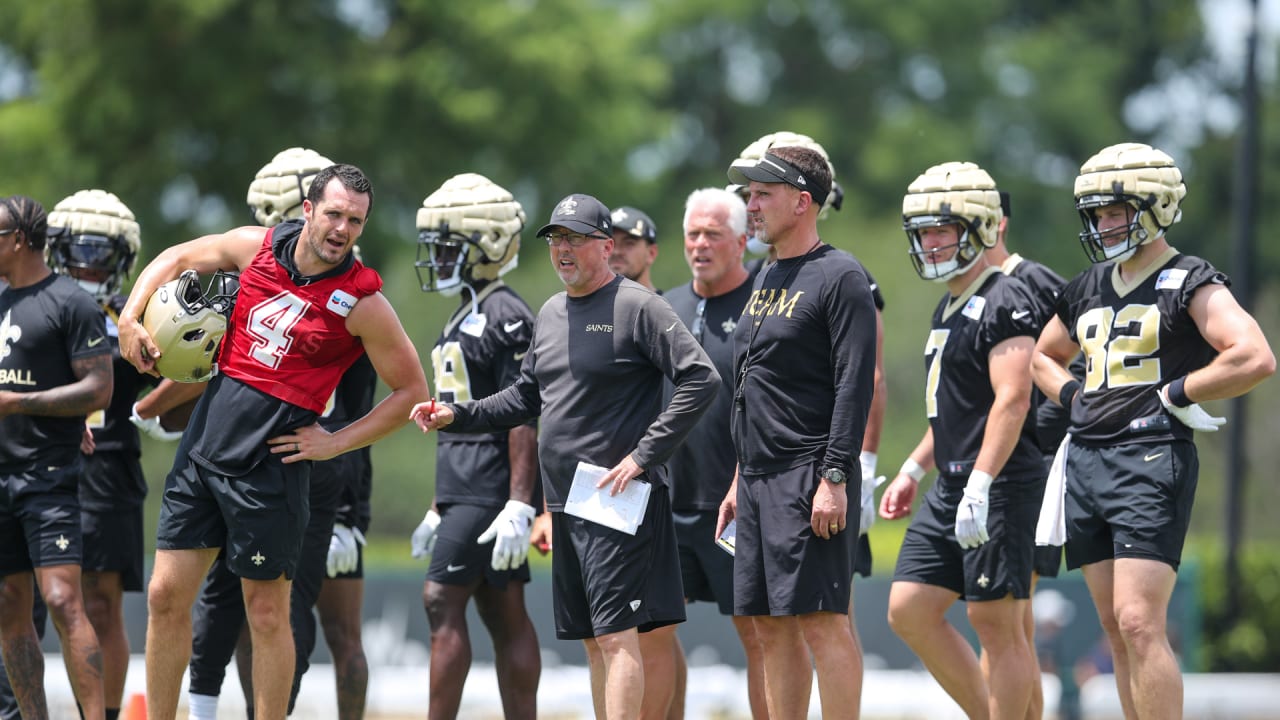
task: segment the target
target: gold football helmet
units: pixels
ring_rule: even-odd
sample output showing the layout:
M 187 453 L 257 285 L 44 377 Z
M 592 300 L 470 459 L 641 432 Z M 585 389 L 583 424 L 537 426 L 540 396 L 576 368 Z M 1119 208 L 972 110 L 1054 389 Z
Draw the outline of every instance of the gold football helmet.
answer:
M 302 205 L 315 175 L 322 169 L 334 163 L 310 148 L 293 147 L 279 152 L 269 163 L 259 170 L 247 193 L 247 203 L 259 225 L 271 227 L 287 219 L 302 217 Z
M 971 162 L 948 162 L 930 168 L 910 184 L 902 205 L 903 225 L 910 242 L 909 254 L 920 277 L 931 281 L 943 281 L 965 272 L 975 263 L 985 249 L 994 246 L 998 239 L 998 230 L 1003 214 L 1000 194 L 993 179 L 985 170 Z M 921 243 L 920 231 L 925 228 L 949 225 L 959 225 L 960 231 L 955 254 L 944 262 L 930 262 L 928 258 L 942 247 L 927 252 Z
M 456 294 L 464 286 L 479 281 L 496 279 L 517 266 L 521 232 L 527 215 L 511 193 L 482 175 L 467 173 L 452 177 L 426 198 L 417 213 L 416 222 L 419 231 L 417 260 L 415 266 L 423 291 Z
M 1123 262 L 1132 256 L 1141 245 L 1163 235 L 1169 226 L 1181 219 L 1180 203 L 1187 193 L 1180 170 L 1169 155 L 1148 145 L 1137 143 L 1123 143 L 1104 148 L 1084 163 L 1074 185 L 1075 204 L 1084 226 L 1079 238 L 1087 256 L 1095 263 L 1107 261 Z M 1118 228 L 1104 232 L 1098 230 L 1096 212 L 1099 208 L 1119 203 L 1127 203 L 1134 210 L 1127 228 Z
M 223 273 L 217 273 L 209 288 L 218 287 L 218 293 L 211 297 L 199 287 L 199 277 L 195 270 L 186 270 L 179 277 L 160 286 L 149 299 L 142 318 L 143 325 L 161 351 L 161 357 L 156 360 L 156 369 L 162 376 L 175 381 L 187 383 L 208 381 L 216 372 L 216 355 L 227 326 L 227 316 L 234 299 Z
M 57 203 L 48 218 L 48 240 L 46 251 L 48 262 L 56 272 L 70 276 L 101 303 L 119 291 L 136 264 L 140 247 L 140 228 L 132 211 L 114 194 L 96 189 L 79 191 Z

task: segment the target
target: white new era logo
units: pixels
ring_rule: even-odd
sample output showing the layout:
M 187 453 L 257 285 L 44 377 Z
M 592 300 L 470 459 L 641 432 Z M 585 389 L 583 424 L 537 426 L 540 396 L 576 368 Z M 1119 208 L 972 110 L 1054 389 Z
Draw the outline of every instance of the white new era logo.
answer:
M 630 607 L 633 611 L 633 612 L 637 611 L 640 606 L 641 606 L 642 602 L 641 600 L 634 600 L 629 603 Z

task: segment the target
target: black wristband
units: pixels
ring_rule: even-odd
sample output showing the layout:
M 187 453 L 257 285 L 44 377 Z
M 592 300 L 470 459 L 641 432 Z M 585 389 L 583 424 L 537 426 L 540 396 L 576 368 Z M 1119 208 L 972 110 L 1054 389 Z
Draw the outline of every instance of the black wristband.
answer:
M 1058 396 L 1058 402 L 1061 407 L 1066 408 L 1070 408 L 1074 397 L 1081 386 L 1081 381 L 1072 379 L 1064 383 L 1060 390 Z
M 1170 404 L 1181 409 L 1189 406 L 1193 403 L 1186 394 L 1184 386 L 1185 386 L 1186 376 L 1182 376 L 1169 383 L 1167 387 L 1167 396 Z

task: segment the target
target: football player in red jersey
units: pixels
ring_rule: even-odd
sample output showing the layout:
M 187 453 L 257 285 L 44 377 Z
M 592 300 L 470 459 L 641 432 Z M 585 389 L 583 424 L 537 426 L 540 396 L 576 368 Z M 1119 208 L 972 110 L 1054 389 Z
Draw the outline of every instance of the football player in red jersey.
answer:
M 165 250 L 143 270 L 120 316 L 120 350 L 140 371 L 154 371 L 162 352 L 143 323 L 142 312 L 153 292 L 188 269 L 204 272 L 240 271 L 240 293 L 218 355 L 218 372 L 196 407 L 164 488 L 156 558 L 148 595 L 147 702 L 153 717 L 172 718 L 176 713 L 182 677 L 190 652 L 191 609 L 202 578 L 223 545 L 232 571 L 241 576 L 254 651 L 255 717 L 284 718 L 293 673 L 295 648 L 289 621 L 289 594 L 306 523 L 310 460 L 324 460 L 370 444 L 401 426 L 414 402 L 429 396 L 421 363 L 393 308 L 380 292 L 382 278 L 353 257 L 352 250 L 365 227 L 373 199 L 372 185 L 358 168 L 340 163 L 320 170 L 307 193 L 302 219 L 270 228 L 244 227 L 196 239 Z M 364 351 L 392 392 L 368 414 L 334 433 L 316 423 L 340 378 Z

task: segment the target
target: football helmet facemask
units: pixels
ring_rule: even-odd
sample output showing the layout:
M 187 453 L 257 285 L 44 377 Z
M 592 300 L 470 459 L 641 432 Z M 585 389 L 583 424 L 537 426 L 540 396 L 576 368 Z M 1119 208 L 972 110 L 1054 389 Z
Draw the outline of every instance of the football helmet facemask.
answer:
M 455 294 L 479 281 L 495 280 L 518 265 L 519 235 L 527 218 L 521 206 L 511 193 L 479 174 L 467 173 L 452 177 L 425 199 L 416 216 L 416 224 L 419 230 L 417 258 L 415 268 L 423 291 Z
M 72 277 L 101 304 L 120 291 L 125 280 L 135 266 L 140 248 L 140 228 L 131 210 L 112 193 L 95 189 L 79 191 L 59 202 L 48 216 L 47 260 L 54 271 Z
M 930 168 L 911 183 L 903 200 L 903 226 L 910 243 L 909 253 L 918 275 L 923 279 L 942 282 L 965 272 L 976 262 L 986 248 L 993 247 L 998 240 L 998 231 L 1003 215 L 1000 196 L 994 181 L 987 172 L 975 164 L 967 162 L 948 162 Z M 955 252 L 947 261 L 930 262 L 929 257 L 943 248 L 925 250 L 921 237 L 921 229 L 956 224 L 960 232 Z
M 280 152 L 266 165 L 259 170 L 249 188 L 247 195 L 247 204 L 259 225 L 271 227 L 287 219 L 302 217 L 302 205 L 315 175 L 322 169 L 334 163 L 310 148 L 293 147 Z
M 1137 143 L 1123 143 L 1104 148 L 1084 163 L 1074 184 L 1075 203 L 1084 227 L 1079 236 L 1084 251 L 1093 263 L 1108 261 L 1122 262 L 1130 258 L 1140 246 L 1162 236 L 1167 228 L 1181 219 L 1180 203 L 1187 193 L 1181 172 L 1169 155 L 1148 145 Z M 1128 225 L 1102 231 L 1098 229 L 1098 208 L 1125 202 L 1131 209 Z
M 186 270 L 176 279 L 163 284 L 149 298 L 142 319 L 142 324 L 161 351 L 161 357 L 156 360 L 156 370 L 165 378 L 184 383 L 208 381 L 216 372 L 216 360 L 219 344 L 227 329 L 227 318 L 234 303 L 234 291 L 238 289 L 238 279 L 227 273 L 218 272 L 211 281 L 208 292 L 200 290 L 198 274 L 193 270 Z

